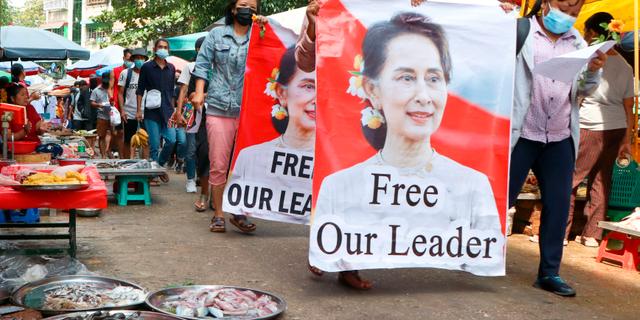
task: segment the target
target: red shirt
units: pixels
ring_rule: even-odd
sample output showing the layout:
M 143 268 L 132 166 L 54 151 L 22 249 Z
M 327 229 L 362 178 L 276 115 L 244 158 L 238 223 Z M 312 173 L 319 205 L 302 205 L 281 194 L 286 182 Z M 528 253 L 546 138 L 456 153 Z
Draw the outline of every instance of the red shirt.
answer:
M 37 132 L 36 124 L 42 119 L 34 107 L 30 104 L 26 106 L 27 120 L 30 124 L 30 130 L 25 137 L 20 140 L 25 141 L 33 141 L 40 142 Z M 14 125 L 12 122 L 11 127 L 11 131 L 15 133 L 21 131 L 25 127 L 20 125 Z
M 113 95 L 114 104 L 118 111 L 122 111 L 119 105 L 118 92 L 118 82 L 121 72 L 127 68 L 123 65 L 122 65 L 113 69 L 114 82 Z

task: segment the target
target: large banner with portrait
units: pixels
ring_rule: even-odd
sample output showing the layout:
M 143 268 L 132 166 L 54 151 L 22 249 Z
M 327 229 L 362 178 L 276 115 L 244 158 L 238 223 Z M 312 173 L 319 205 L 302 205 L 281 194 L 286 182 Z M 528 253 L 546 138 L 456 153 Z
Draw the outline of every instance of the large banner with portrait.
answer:
M 314 157 L 315 129 L 315 72 L 307 73 L 297 69 L 295 59 L 295 43 L 298 37 L 296 33 L 272 20 L 261 29 L 257 24 L 252 28 L 247 60 L 239 128 L 229 178 L 224 195 L 223 210 L 233 214 L 242 214 L 258 218 L 291 223 L 308 224 L 312 206 L 311 192 Z M 301 21 L 296 32 L 301 28 Z
M 314 178 L 314 212 L 310 238 L 310 264 L 326 271 L 336 271 L 384 268 L 428 267 L 461 270 L 484 276 L 505 275 L 505 215 L 507 207 L 507 193 L 510 122 L 515 64 L 515 19 L 505 14 L 494 1 L 473 0 L 430 1 L 414 9 L 408 0 L 325 0 L 318 16 L 317 58 L 318 96 L 316 155 Z

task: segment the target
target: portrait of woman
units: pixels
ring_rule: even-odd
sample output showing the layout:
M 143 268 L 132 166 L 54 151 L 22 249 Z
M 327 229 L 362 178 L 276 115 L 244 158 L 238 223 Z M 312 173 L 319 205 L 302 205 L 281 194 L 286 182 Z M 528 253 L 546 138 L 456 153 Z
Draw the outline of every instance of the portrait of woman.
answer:
M 316 104 L 315 71 L 308 73 L 301 70 L 296 66 L 295 57 L 295 47 L 287 49 L 281 59 L 278 74 L 276 78 L 275 92 L 278 102 L 273 108 L 271 113 L 273 126 L 280 134 L 276 139 L 242 149 L 238 155 L 229 180 L 231 185 L 235 182 L 246 182 L 253 185 L 257 184 L 264 187 L 276 187 L 296 192 L 308 194 L 310 199 L 316 124 Z M 296 223 L 308 223 L 310 211 L 310 201 L 308 205 L 308 211 L 303 214 L 302 210 L 306 204 L 306 196 L 299 206 L 287 213 L 278 212 L 278 207 L 272 208 L 272 212 L 283 214 L 278 220 Z M 298 170 L 293 174 L 283 174 L 282 170 L 273 170 L 274 161 L 282 163 L 285 158 L 274 158 L 277 151 L 280 155 L 286 154 L 293 154 L 299 163 L 306 161 L 306 165 L 297 165 Z M 245 213 L 251 215 L 251 211 Z
M 502 230 L 492 189 L 487 176 L 438 153 L 431 144 L 431 138 L 439 129 L 447 107 L 448 87 L 452 73 L 452 63 L 447 39 L 443 28 L 420 13 L 398 13 L 388 21 L 378 22 L 369 27 L 362 45 L 362 88 L 366 107 L 361 111 L 363 132 L 368 142 L 378 152 L 365 161 L 327 176 L 322 182 L 315 207 L 315 216 L 333 215 L 342 217 L 346 224 L 365 225 L 379 224 L 383 218 L 396 217 L 407 219 L 410 228 L 421 227 L 445 230 L 455 224 L 469 230 Z M 355 270 L 360 266 L 351 265 Z

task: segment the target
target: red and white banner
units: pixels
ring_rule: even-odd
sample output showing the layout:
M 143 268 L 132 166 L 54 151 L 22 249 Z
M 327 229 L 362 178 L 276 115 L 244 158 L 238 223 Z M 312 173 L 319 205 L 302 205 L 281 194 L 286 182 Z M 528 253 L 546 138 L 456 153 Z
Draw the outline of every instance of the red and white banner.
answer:
M 312 206 L 311 192 L 314 160 L 316 98 L 315 72 L 307 73 L 297 69 L 294 54 L 297 34 L 279 24 L 273 19 L 262 31 L 256 24 L 252 29 L 246 67 L 244 88 L 239 127 L 229 179 L 225 192 L 223 210 L 233 214 L 242 214 L 258 218 L 291 223 L 308 224 Z M 301 22 L 297 27 L 296 32 L 301 28 Z
M 310 264 L 326 271 L 337 271 L 382 268 L 428 267 L 461 270 L 484 276 L 497 276 L 505 274 L 505 215 L 507 207 L 507 193 L 510 122 L 515 64 L 515 31 L 515 18 L 506 15 L 493 1 L 429 1 L 416 8 L 411 7 L 408 0 L 325 0 L 321 8 L 317 23 L 317 63 L 318 89 L 317 133 L 314 178 L 314 213 L 310 239 Z

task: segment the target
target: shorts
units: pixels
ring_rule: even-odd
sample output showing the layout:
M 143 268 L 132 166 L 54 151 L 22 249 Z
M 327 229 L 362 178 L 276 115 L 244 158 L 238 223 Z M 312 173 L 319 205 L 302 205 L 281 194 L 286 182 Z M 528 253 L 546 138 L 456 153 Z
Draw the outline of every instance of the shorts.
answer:
M 134 120 L 128 120 L 124 125 L 124 140 L 126 144 L 130 144 L 131 139 L 136 133 L 138 129 L 138 125 L 142 128 L 144 129 L 144 122 L 138 122 Z
M 108 120 L 101 119 L 97 119 L 96 129 L 98 137 L 103 138 L 107 135 L 107 132 L 112 131 L 111 124 L 112 123 Z
M 115 131 L 123 130 L 124 126 L 123 128 L 123 124 L 122 122 L 118 125 L 114 127 Z

